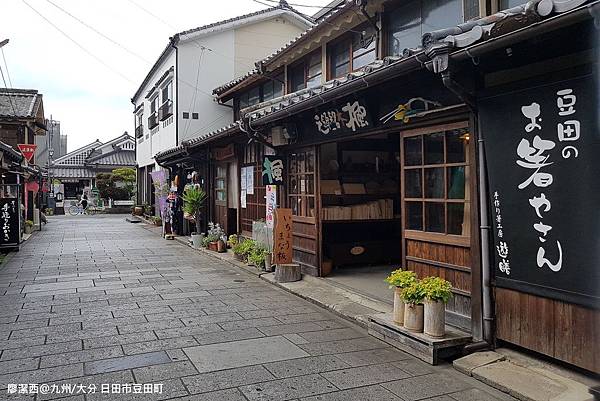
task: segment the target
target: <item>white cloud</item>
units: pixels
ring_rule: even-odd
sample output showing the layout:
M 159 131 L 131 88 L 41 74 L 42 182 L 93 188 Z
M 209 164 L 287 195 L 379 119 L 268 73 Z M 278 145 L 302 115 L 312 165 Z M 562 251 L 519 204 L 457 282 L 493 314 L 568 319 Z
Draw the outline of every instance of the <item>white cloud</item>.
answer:
M 143 57 L 143 61 L 93 32 L 56 8 L 48 0 L 25 0 L 34 8 L 112 69 L 106 67 L 75 45 L 27 6 L 22 0 L 3 0 L 0 12 L 0 39 L 9 38 L 11 43 L 3 47 L 14 87 L 37 89 L 44 95 L 45 116 L 61 120 L 61 130 L 68 135 L 69 150 L 75 149 L 97 139 L 106 140 L 119 135 L 124 131 L 133 132 L 133 123 L 131 97 L 160 53 L 168 42 L 168 38 L 177 32 L 261 9 L 266 7 L 251 0 L 196 1 L 192 0 L 105 0 L 101 1 L 81 0 L 50 0 L 112 39 Z M 299 4 L 320 5 L 328 4 L 328 0 L 297 0 Z M 134 1 L 165 21 L 169 26 L 135 6 Z M 311 14 L 318 9 L 298 7 L 300 11 Z

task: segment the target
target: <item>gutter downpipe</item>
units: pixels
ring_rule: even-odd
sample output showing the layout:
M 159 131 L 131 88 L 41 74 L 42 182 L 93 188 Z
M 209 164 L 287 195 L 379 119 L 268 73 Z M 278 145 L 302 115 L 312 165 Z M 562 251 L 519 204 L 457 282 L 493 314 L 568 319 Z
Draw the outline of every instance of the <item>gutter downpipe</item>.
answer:
M 492 325 L 494 320 L 492 304 L 492 296 L 490 284 L 491 270 L 489 244 L 489 233 L 487 196 L 488 192 L 486 178 L 486 168 L 483 143 L 481 131 L 477 122 L 477 135 L 478 139 L 477 150 L 478 164 L 479 210 L 481 257 L 482 324 L 483 334 L 483 340 L 463 346 L 463 353 L 467 354 L 492 347 L 494 342 Z M 451 48 L 449 43 L 431 47 L 425 52 L 430 61 L 426 62 L 427 69 L 441 75 L 443 85 L 467 105 L 473 116 L 477 117 L 477 106 L 475 98 L 467 89 L 455 80 L 449 64 L 450 58 L 449 52 Z

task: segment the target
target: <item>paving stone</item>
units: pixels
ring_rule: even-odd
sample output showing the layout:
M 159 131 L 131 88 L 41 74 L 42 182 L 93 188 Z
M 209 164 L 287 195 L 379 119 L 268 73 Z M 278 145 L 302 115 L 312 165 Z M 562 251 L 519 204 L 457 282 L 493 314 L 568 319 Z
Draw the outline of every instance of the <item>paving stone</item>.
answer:
M 401 369 L 407 373 L 412 376 L 416 376 L 428 374 L 436 372 L 433 366 L 419 360 L 412 358 L 408 358 L 403 360 L 392 362 L 393 365 Z
M 39 358 L 26 358 L 22 359 L 17 359 L 0 362 L 0 372 L 18 372 L 37 369 L 39 362 Z
M 298 334 L 294 333 L 290 334 L 283 334 L 283 336 L 292 342 L 297 345 L 300 344 L 306 344 L 310 342 L 308 341 Z
M 317 375 L 308 375 L 305 376 L 289 378 L 240 387 L 240 391 L 244 394 L 249 401 L 278 401 L 287 400 L 332 392 L 337 390 L 334 386 L 321 376 Z
M 115 336 L 119 334 L 116 326 L 107 326 L 100 329 L 94 329 L 80 330 L 64 333 L 55 333 L 47 335 L 47 343 L 57 343 L 67 341 L 78 340 L 82 340 L 100 337 L 100 336 L 115 335 Z
M 198 373 L 193 364 L 189 361 L 183 361 L 179 362 L 172 362 L 132 369 L 137 382 L 143 383 L 156 382 L 163 380 L 174 378 L 178 378 L 186 376 L 196 375 Z
M 191 326 L 202 325 L 211 323 L 232 322 L 236 322 L 242 319 L 240 315 L 236 313 L 225 313 L 223 314 L 211 315 L 207 315 L 194 317 L 182 318 L 181 321 L 187 326 Z
M 84 346 L 85 349 L 96 348 L 104 347 L 114 345 L 119 345 L 142 342 L 152 341 L 157 339 L 156 335 L 151 331 L 148 332 L 134 333 L 123 335 L 114 335 L 91 338 L 83 340 Z
M 178 319 L 173 320 L 168 320 L 137 324 L 117 326 L 118 328 L 119 334 L 125 334 L 137 332 L 143 332 L 153 330 L 157 330 L 175 328 L 182 327 L 183 323 Z
M 82 362 L 77 364 L 60 366 L 48 368 L 44 368 L 30 371 L 20 372 L 13 372 L 8 374 L 0 375 L 0 389 L 6 388 L 8 383 L 47 383 L 60 380 L 82 376 L 83 374 L 83 366 Z
M 428 375 L 418 376 L 386 383 L 383 383 L 382 386 L 407 401 L 414 401 L 455 392 L 468 389 L 470 387 L 466 382 L 446 374 L 440 373 L 434 373 Z
M 199 346 L 190 348 L 185 348 L 184 351 L 197 368 L 200 373 L 225 369 L 271 362 L 308 356 L 308 354 L 286 339 L 280 336 L 272 337 L 262 338 Z
M 177 401 L 248 401 L 242 394 L 238 389 L 226 389 L 228 390 L 223 390 L 212 392 L 193 395 L 177 399 Z
M 130 356 L 120 357 L 102 360 L 97 360 L 84 363 L 84 374 L 93 374 L 104 373 L 141 367 L 170 362 L 169 356 L 163 351 L 146 353 Z
M 355 339 L 343 340 L 325 342 L 304 344 L 298 346 L 312 355 L 317 355 L 334 354 L 354 351 L 367 350 L 389 347 L 388 345 L 384 343 L 371 338 L 359 338 Z
M 449 394 L 449 397 L 454 401 L 500 401 L 500 399 L 494 396 L 487 392 L 474 388 L 469 389 L 461 391 L 454 393 Z
M 194 337 L 200 345 L 204 345 L 234 341 L 264 337 L 264 334 L 255 328 L 250 328 L 241 330 L 225 331 L 215 332 L 203 334 L 194 335 Z
M 259 330 L 267 335 L 276 335 L 298 333 L 313 331 L 318 331 L 323 329 L 314 322 L 303 322 L 305 323 L 287 324 L 283 324 L 279 323 L 276 325 L 270 325 L 267 327 L 260 327 Z
M 123 345 L 124 352 L 129 355 L 153 351 L 172 349 L 195 346 L 199 344 L 191 335 L 186 337 L 182 337 L 150 341 Z
M 277 319 L 284 323 L 295 323 L 310 322 L 327 320 L 331 319 L 330 315 L 323 312 L 312 312 L 310 313 L 296 314 L 292 314 L 284 316 L 278 316 Z
M 255 328 L 269 326 L 280 325 L 281 323 L 274 318 L 270 317 L 268 318 L 262 318 L 250 319 L 234 321 L 219 323 L 220 327 L 227 331 L 234 330 L 240 330 L 246 328 L 257 327 Z
M 324 356 L 310 357 L 270 363 L 263 365 L 277 378 L 284 378 L 324 372 L 340 369 L 348 368 L 350 366 L 335 356 L 331 355 Z
M 197 393 L 201 393 L 225 389 L 250 384 L 257 383 L 274 379 L 273 375 L 261 365 L 255 366 L 243 367 L 202 374 L 183 378 L 182 380 L 188 389 L 192 394 Z
M 215 324 L 209 324 L 202 326 L 188 326 L 179 328 L 160 330 L 154 330 L 158 338 L 161 339 L 176 337 L 191 335 L 195 335 L 208 333 L 219 332 L 223 332 L 223 329 L 219 325 Z
M 308 342 L 319 342 L 341 340 L 357 338 L 364 337 L 369 337 L 366 333 L 356 330 L 352 328 L 343 328 L 341 329 L 336 329 L 301 333 L 298 335 Z
M 104 359 L 122 356 L 123 352 L 120 346 L 112 346 L 109 347 L 85 350 L 70 352 L 49 356 L 43 356 L 41 360 L 40 367 L 47 367 L 70 364 L 80 362 L 84 362 Z
M 482 352 L 476 352 L 453 361 L 454 368 L 461 372 L 470 376 L 473 370 L 479 367 L 504 360 L 505 356 L 501 354 L 491 351 L 486 351 Z
M 113 400 L 113 394 L 107 393 L 102 393 L 102 385 L 109 385 L 116 384 L 134 383 L 134 379 L 130 370 L 114 372 L 93 375 L 89 375 L 63 380 L 55 380 L 48 384 L 55 384 L 60 387 L 64 384 L 73 386 L 76 385 L 82 385 L 86 387 L 92 385 L 96 385 L 96 392 L 92 394 L 87 394 L 86 396 L 88 401 L 92 398 L 99 400 Z M 62 394 L 49 394 L 43 395 L 39 394 L 36 401 L 43 401 L 62 397 Z
M 403 352 L 390 347 L 386 348 L 365 351 L 351 352 L 336 354 L 340 359 L 352 366 L 359 366 L 404 360 L 409 359 L 414 359 L 414 358 Z
M 44 291 L 44 292 L 53 291 L 76 288 L 87 287 L 93 287 L 94 285 L 93 280 L 80 280 L 78 281 L 71 281 L 56 283 L 39 284 L 29 285 L 24 286 L 23 293 L 37 292 Z
M 21 348 L 8 349 L 3 352 L 0 360 L 4 361 L 32 357 L 37 357 L 55 354 L 64 354 L 62 353 L 81 350 L 82 346 L 80 341 L 70 341 L 66 342 L 53 344 L 24 346 Z
M 340 389 L 345 389 L 370 385 L 406 378 L 410 376 L 409 374 L 391 364 L 383 364 L 379 365 L 370 365 L 339 370 L 331 372 L 326 372 L 321 375 Z
M 299 401 L 404 401 L 381 386 L 375 385 L 377 386 L 370 386 L 346 390 L 309 397 L 303 398 Z
M 38 336 L 34 337 L 26 337 L 18 339 L 10 340 L 6 340 L 0 341 L 0 350 L 5 350 L 13 348 L 27 347 L 35 345 L 40 345 L 45 343 L 45 336 Z
M 15 339 L 34 336 L 44 335 L 59 334 L 63 334 L 75 331 L 80 330 L 82 324 L 78 323 L 71 323 L 69 324 L 33 328 L 22 330 L 18 330 L 12 331 L 10 338 Z

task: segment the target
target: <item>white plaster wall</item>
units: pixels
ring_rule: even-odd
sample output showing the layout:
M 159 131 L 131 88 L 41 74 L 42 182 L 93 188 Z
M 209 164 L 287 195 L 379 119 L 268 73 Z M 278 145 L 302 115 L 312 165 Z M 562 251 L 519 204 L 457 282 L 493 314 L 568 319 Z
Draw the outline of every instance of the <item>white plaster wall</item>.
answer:
M 281 16 L 273 18 L 252 24 L 246 25 L 235 29 L 235 74 L 234 78 L 242 75 L 254 67 L 254 63 L 272 53 L 299 35 L 305 30 L 296 25 L 292 24 L 288 18 Z
M 174 48 L 153 74 L 148 82 L 142 90 L 136 102 L 135 109 L 142 103 L 144 104 L 143 122 L 144 130 L 143 143 L 136 137 L 136 161 L 140 167 L 146 166 L 155 163 L 153 158 L 156 153 L 176 146 L 175 139 L 175 129 L 176 125 L 175 118 L 170 125 L 163 128 L 163 123 L 159 121 L 158 130 L 153 136 L 148 128 L 148 118 L 150 114 L 150 104 L 149 100 L 145 98 L 148 91 L 152 88 L 168 69 L 175 66 L 176 55 Z M 173 110 L 176 111 L 177 100 L 175 94 L 175 89 L 177 81 L 177 72 L 174 67 L 173 88 Z M 131 131 L 135 133 L 135 128 Z M 159 100 L 159 108 L 161 100 Z
M 179 143 L 184 140 L 196 137 L 204 133 L 212 131 L 231 123 L 233 116 L 231 109 L 216 103 L 212 96 L 212 90 L 223 83 L 234 78 L 234 32 L 230 30 L 198 38 L 195 42 L 191 40 L 182 41 L 178 44 L 179 52 L 178 63 L 179 79 L 178 108 L 179 134 Z M 203 56 L 200 44 L 215 51 L 205 50 Z M 183 112 L 189 112 L 189 119 L 183 119 Z M 199 113 L 199 119 L 192 119 L 192 113 Z M 198 68 L 199 64 L 199 73 L 197 81 Z

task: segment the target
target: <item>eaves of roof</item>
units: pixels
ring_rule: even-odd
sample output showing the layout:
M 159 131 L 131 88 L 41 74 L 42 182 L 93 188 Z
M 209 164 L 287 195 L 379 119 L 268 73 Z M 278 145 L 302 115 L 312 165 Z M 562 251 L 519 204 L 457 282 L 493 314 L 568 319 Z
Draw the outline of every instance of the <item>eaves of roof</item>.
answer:
M 11 146 L 5 143 L 0 141 L 0 150 L 12 160 L 18 162 L 22 162 L 23 158 L 22 154 L 20 153 Z

